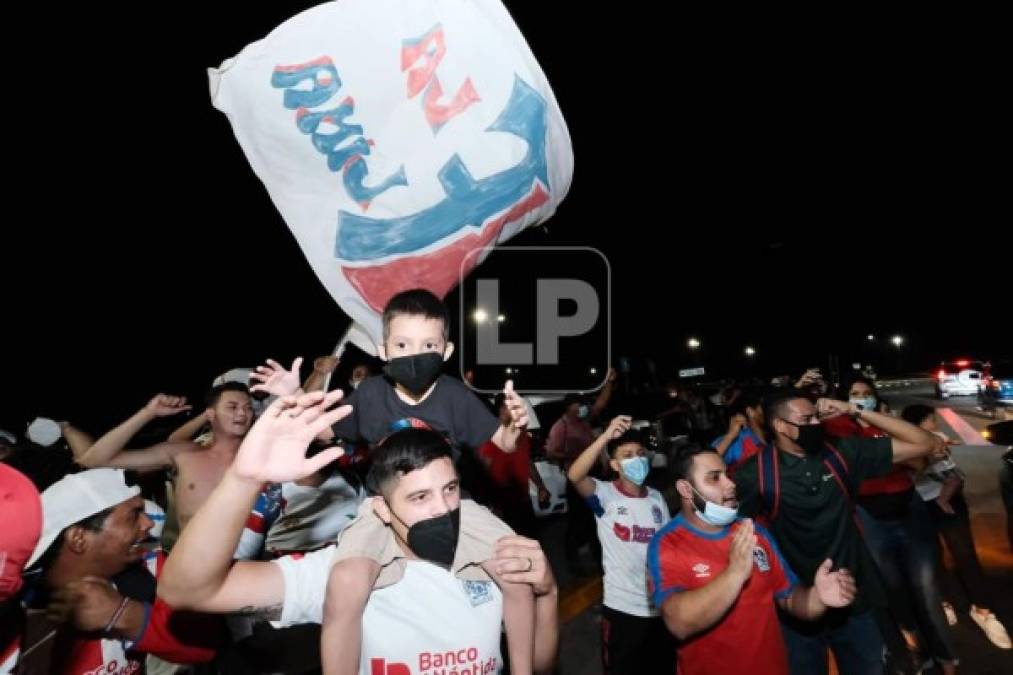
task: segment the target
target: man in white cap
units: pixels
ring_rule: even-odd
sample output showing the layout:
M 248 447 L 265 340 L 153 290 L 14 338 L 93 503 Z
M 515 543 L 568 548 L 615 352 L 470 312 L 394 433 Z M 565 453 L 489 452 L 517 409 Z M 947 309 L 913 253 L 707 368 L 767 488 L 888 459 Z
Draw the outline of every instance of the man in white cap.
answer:
M 251 387 L 256 384 L 256 380 L 251 379 L 251 375 L 256 371 L 251 368 L 234 368 L 218 376 L 212 383 L 212 387 L 218 387 L 230 382 L 242 384 L 247 387 Z M 259 393 L 251 392 L 251 405 L 253 406 L 255 417 L 260 415 L 266 408 L 270 402 L 266 393 Z
M 154 523 L 145 515 L 145 504 L 138 487 L 126 485 L 123 470 L 100 468 L 66 476 L 42 493 L 43 531 L 26 567 L 29 575 L 38 577 L 29 606 L 48 606 L 47 619 L 68 623 L 48 642 L 50 673 L 80 674 L 98 672 L 113 674 L 140 672 L 142 654 L 149 653 L 175 663 L 200 663 L 212 660 L 221 635 L 220 625 L 208 616 L 177 614 L 155 597 L 156 580 L 165 557 L 159 552 L 147 556 L 142 545 Z

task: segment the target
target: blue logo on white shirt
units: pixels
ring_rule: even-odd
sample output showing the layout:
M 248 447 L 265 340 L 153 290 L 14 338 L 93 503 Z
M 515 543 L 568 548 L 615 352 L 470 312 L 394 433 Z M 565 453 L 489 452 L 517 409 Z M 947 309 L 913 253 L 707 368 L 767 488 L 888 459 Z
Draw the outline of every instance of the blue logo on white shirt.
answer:
M 472 581 L 462 580 L 462 584 L 472 606 L 476 607 L 493 600 L 492 589 L 491 591 L 492 582 L 484 581 Z

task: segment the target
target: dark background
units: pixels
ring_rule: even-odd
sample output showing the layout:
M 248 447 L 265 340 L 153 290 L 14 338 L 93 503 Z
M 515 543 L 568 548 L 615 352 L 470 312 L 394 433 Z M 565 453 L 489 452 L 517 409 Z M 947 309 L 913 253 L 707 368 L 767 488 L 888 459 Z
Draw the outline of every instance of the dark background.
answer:
M 613 277 L 613 357 L 653 358 L 662 374 L 698 361 L 714 372 L 774 374 L 827 364 L 828 354 L 876 363 L 880 372 L 926 370 L 944 357 L 994 358 L 1012 346 L 1003 316 L 1009 309 L 1009 138 L 1008 81 L 988 16 L 862 14 L 855 8 L 815 13 L 687 15 L 658 3 L 586 4 L 514 1 L 507 3 L 554 87 L 573 139 L 576 167 L 572 191 L 552 221 L 513 238 L 511 245 L 579 245 L 600 248 L 610 259 Z M 348 322 L 320 285 L 243 156 L 224 116 L 210 106 L 205 72 L 311 3 L 213 3 L 161 5 L 37 7 L 9 25 L 6 147 L 8 185 L 3 247 L 5 393 L 0 426 L 20 432 L 35 414 L 72 420 L 100 432 L 162 390 L 198 396 L 214 376 L 231 367 L 328 353 Z M 885 342 L 894 333 L 906 337 L 901 353 Z M 689 335 L 703 342 L 699 355 L 685 349 Z M 742 354 L 746 344 L 758 350 L 752 364 Z

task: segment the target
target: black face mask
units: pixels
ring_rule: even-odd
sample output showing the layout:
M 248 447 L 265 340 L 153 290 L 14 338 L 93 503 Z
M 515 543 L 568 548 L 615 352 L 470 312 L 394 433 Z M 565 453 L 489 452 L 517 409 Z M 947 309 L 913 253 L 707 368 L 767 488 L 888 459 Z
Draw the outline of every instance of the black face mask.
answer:
M 423 394 L 439 376 L 443 366 L 443 356 L 435 352 L 425 352 L 415 355 L 393 358 L 384 367 L 384 373 L 411 393 L 417 395 Z
M 781 420 L 798 428 L 798 438 L 794 441 L 808 454 L 815 455 L 823 452 L 825 444 L 825 436 L 823 426 L 819 424 L 799 425 L 787 420 Z
M 408 528 L 407 535 L 407 543 L 412 552 L 422 559 L 440 565 L 449 569 L 452 565 L 455 556 L 458 543 L 460 524 L 460 507 L 442 515 L 417 522 Z M 404 524 L 402 520 L 394 514 L 394 517 Z

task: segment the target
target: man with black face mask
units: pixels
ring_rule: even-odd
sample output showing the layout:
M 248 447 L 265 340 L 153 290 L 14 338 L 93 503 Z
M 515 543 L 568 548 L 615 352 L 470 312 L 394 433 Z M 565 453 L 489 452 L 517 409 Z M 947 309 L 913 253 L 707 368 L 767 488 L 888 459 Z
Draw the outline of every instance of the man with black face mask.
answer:
M 386 582 L 375 587 L 359 619 L 363 627 L 359 664 L 349 663 L 349 654 L 359 653 L 358 644 L 350 644 L 344 604 L 350 581 L 339 564 L 329 574 L 321 645 L 325 675 L 344 675 L 382 656 L 387 662 L 417 664 L 419 671 L 426 672 L 424 653 L 438 653 L 430 642 L 409 639 L 403 628 L 412 612 L 406 609 L 415 599 L 431 594 L 432 601 L 418 604 L 415 612 L 434 634 L 447 633 L 439 638 L 447 643 L 447 654 L 466 644 L 477 644 L 479 657 L 455 658 L 458 672 L 486 672 L 498 659 L 499 622 L 505 623 L 512 673 L 532 673 L 533 608 L 531 590 L 522 585 L 505 583 L 492 562 L 495 542 L 504 531 L 483 533 L 472 530 L 470 536 L 462 537 L 462 522 L 474 524 L 483 508 L 462 497 L 448 442 L 438 434 L 425 428 L 408 427 L 391 434 L 374 452 L 366 484 L 375 496 L 368 505 L 389 530 L 380 559 L 385 570 L 398 569 Z M 347 555 L 340 540 L 332 561 Z M 406 639 L 395 645 L 388 637 L 395 631 Z M 391 607 L 398 613 L 398 618 L 384 616 Z M 430 668 L 440 668 L 434 656 Z
M 417 420 L 450 440 L 455 461 L 465 447 L 475 451 L 489 440 L 505 452 L 514 452 L 519 437 L 528 422 L 526 408 L 509 381 L 504 389 L 505 404 L 509 412 L 509 421 L 501 423 L 462 382 L 441 373 L 444 363 L 453 353 L 454 345 L 449 340 L 449 313 L 444 303 L 427 289 L 412 289 L 397 294 L 387 303 L 383 315 L 383 343 L 377 345 L 377 353 L 385 362 L 384 375 L 365 379 L 346 399 L 352 407 L 350 414 L 322 433 L 319 439 L 329 441 L 336 436 L 354 442 L 366 441 L 372 447 L 390 433 L 393 425 L 406 420 Z M 394 582 L 388 567 L 386 577 L 381 577 L 384 543 L 390 539 L 384 527 L 368 508 L 342 533 L 343 551 L 355 551 L 357 555 L 342 556 L 338 562 L 343 578 L 343 613 L 349 644 L 357 644 L 363 608 L 371 589 Z M 270 360 L 268 366 L 259 368 L 254 378 L 262 382 L 253 389 L 281 396 L 299 394 L 298 367 L 286 371 Z M 500 527 L 509 532 L 505 525 L 485 510 L 476 510 L 473 517 L 463 521 L 463 534 L 470 538 L 485 538 Z M 357 660 L 349 655 L 348 667 Z
M 797 390 L 774 394 L 765 403 L 765 416 L 773 442 L 737 468 L 735 479 L 741 503 L 740 515 L 765 520 L 790 565 L 804 584 L 811 584 L 818 567 L 829 557 L 837 568 L 849 568 L 857 582 L 858 594 L 852 607 L 830 610 L 817 622 L 803 623 L 781 615 L 792 675 L 819 675 L 827 673 L 826 647 L 831 646 L 841 675 L 883 673 L 883 640 L 873 610 L 886 605 L 886 599 L 873 562 L 855 520 L 853 498 L 861 481 L 888 473 L 894 463 L 945 452 L 945 444 L 934 435 L 891 416 L 863 410 L 848 402 L 819 398 L 815 404 Z M 873 424 L 889 435 L 881 438 L 830 439 L 824 436 L 821 420 L 845 413 Z
M 461 558 L 475 555 L 476 542 L 466 540 L 463 523 L 477 506 L 461 500 L 449 446 L 439 435 L 425 429 L 409 428 L 397 432 L 378 447 L 367 483 L 379 494 L 369 503 L 390 533 L 391 566 L 403 567 L 400 578 L 391 586 L 372 592 L 361 620 L 361 657 L 352 671 L 362 675 L 444 671 L 496 673 L 503 667 L 499 647 L 501 625 L 505 619 L 504 599 L 507 586 L 519 586 L 535 597 L 534 615 L 527 614 L 527 628 L 534 637 L 533 657 L 529 654 L 526 672 L 547 672 L 553 667 L 558 635 L 557 588 L 539 543 L 522 537 L 508 536 L 491 545 L 486 567 L 504 583 L 462 581 L 459 566 Z M 336 547 L 332 546 L 300 557 L 286 557 L 270 562 L 233 562 L 231 554 L 260 485 L 266 481 L 281 482 L 302 479 L 343 454 L 341 449 L 329 448 L 307 459 L 307 446 L 318 433 L 350 413 L 349 406 L 326 410 L 341 398 L 341 391 L 279 398 L 250 431 L 227 474 L 183 532 L 160 578 L 159 595 L 170 605 L 218 613 L 245 611 L 279 622 L 283 626 L 325 621 L 325 588 L 333 566 Z M 332 641 L 325 637 L 323 654 L 328 672 L 334 672 L 328 648 Z M 513 672 L 525 672 L 525 664 L 512 664 Z M 339 628 L 338 641 L 348 641 Z

